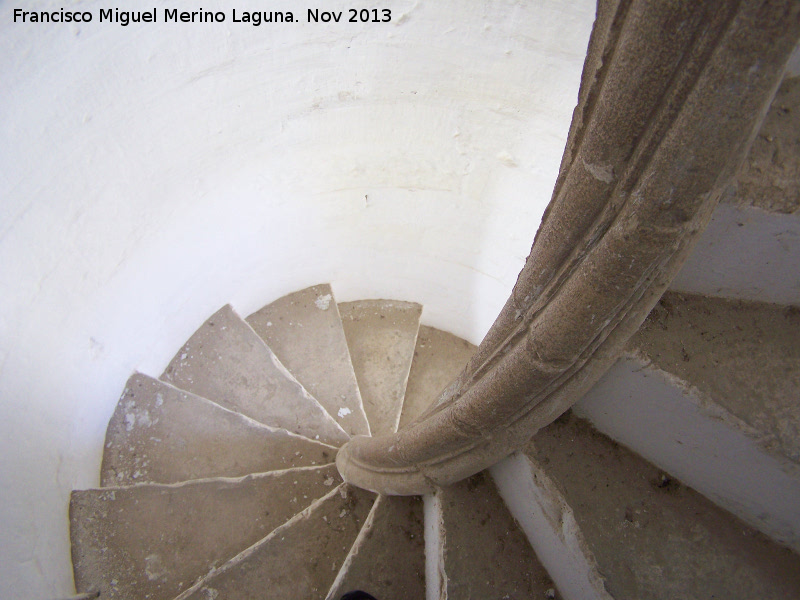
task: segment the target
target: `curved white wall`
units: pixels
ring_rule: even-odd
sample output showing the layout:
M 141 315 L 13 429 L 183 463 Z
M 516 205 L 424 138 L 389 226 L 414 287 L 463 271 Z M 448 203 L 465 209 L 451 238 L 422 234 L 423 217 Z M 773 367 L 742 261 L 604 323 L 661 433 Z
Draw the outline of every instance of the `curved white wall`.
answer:
M 569 125 L 594 12 L 594 2 L 431 2 L 391 1 L 391 24 L 242 24 L 228 23 L 120 25 L 96 22 L 104 2 L 56 3 L 37 1 L 35 9 L 78 6 L 96 14 L 92 24 L 13 24 L 13 3 L 0 5 L 0 140 L 0 482 L 0 578 L 3 598 L 45 598 L 72 592 L 66 509 L 70 489 L 96 485 L 105 426 L 128 375 L 136 369 L 156 376 L 182 342 L 212 312 L 228 301 L 243 315 L 286 292 L 330 280 L 339 299 L 390 297 L 424 302 L 424 321 L 478 342 L 503 303 L 523 263 L 553 185 Z M 161 18 L 164 6 L 196 11 L 197 3 L 155 3 Z M 351 4 L 326 0 L 325 10 L 346 10 Z M 263 4 L 243 0 L 236 10 L 263 9 Z

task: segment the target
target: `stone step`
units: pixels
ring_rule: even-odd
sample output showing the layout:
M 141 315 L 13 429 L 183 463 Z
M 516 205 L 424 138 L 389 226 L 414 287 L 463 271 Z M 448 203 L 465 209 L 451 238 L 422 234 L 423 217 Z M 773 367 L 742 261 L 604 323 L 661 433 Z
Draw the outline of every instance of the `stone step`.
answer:
M 439 545 L 425 558 L 428 562 L 429 586 L 433 585 L 435 591 L 429 597 L 451 600 L 466 600 L 477 598 L 557 598 L 554 583 L 538 559 L 525 535 L 509 512 L 487 473 L 483 472 L 454 485 L 438 489 L 433 498 L 434 509 L 429 513 L 440 530 L 435 537 Z
M 735 194 L 725 200 L 731 204 L 753 206 L 774 214 L 792 214 L 800 211 L 800 78 L 796 74 L 785 78 L 779 87 L 757 135 L 736 178 Z
M 670 293 L 665 295 L 629 344 L 629 351 L 574 408 L 575 413 L 590 420 L 594 426 L 770 536 L 800 551 L 800 436 L 800 311 L 795 308 Z
M 736 301 L 672 293 L 668 293 L 662 299 L 629 344 L 630 351 L 656 368 L 674 375 L 758 431 L 758 436 L 765 449 L 800 463 L 800 353 L 800 308 Z
M 588 422 L 569 413 L 535 435 L 526 451 L 530 460 L 558 485 L 605 579 L 608 591 L 615 600 L 638 600 L 698 597 L 699 588 L 705 598 L 748 599 L 780 599 L 800 597 L 800 556 L 776 543 L 651 464 L 592 428 Z
M 362 590 L 381 600 L 425 599 L 424 517 L 422 497 L 379 496 L 375 503 L 369 516 L 327 596 L 327 600 L 336 600 L 349 591 Z
M 331 463 L 335 458 L 336 449 L 283 430 L 268 427 L 240 414 L 224 408 L 208 400 L 137 372 L 129 379 L 108 426 L 101 472 L 101 486 L 122 486 L 145 482 L 168 483 L 215 477 L 240 477 L 248 474 Z
M 375 499 L 375 495 L 343 484 L 258 542 L 198 582 L 175 599 L 182 600 L 281 598 L 324 599 L 367 517 Z
M 160 378 L 164 381 L 184 390 L 206 398 L 229 409 L 240 413 L 268 426 L 285 429 L 311 439 L 338 446 L 350 438 L 322 407 L 286 369 L 260 337 L 229 306 L 225 306 L 206 321 L 176 355 Z
M 800 77 L 791 77 L 784 80 L 777 93 L 730 192 L 715 212 L 709 226 L 701 236 L 695 248 L 671 285 L 673 290 L 755 301 L 800 305 L 800 172 Z
M 566 600 L 614 600 L 607 591 L 596 561 L 577 523 L 574 513 L 556 484 L 540 468 L 521 453 L 515 453 L 492 466 L 489 470 L 500 494 L 509 510 L 520 525 L 541 562 L 554 582 L 560 596 Z
M 428 409 L 444 389 L 459 374 L 476 350 L 476 346 L 450 333 L 432 327 L 421 325 L 419 330 L 399 424 L 400 430 L 413 421 Z
M 383 435 L 396 432 L 401 412 L 418 331 L 422 307 L 415 303 L 386 300 L 362 300 L 339 304 L 346 339 L 373 436 Z
M 299 382 L 309 391 L 349 435 L 369 435 L 369 427 L 356 380 L 338 309 L 330 285 L 322 284 L 287 295 L 266 306 L 249 316 L 246 320 Z
M 215 568 L 219 567 L 278 527 L 341 483 L 334 465 L 253 475 L 237 479 L 207 479 L 171 485 L 145 484 L 128 487 L 73 492 L 70 505 L 72 553 L 76 587 L 79 592 L 99 590 L 103 598 L 170 600 Z

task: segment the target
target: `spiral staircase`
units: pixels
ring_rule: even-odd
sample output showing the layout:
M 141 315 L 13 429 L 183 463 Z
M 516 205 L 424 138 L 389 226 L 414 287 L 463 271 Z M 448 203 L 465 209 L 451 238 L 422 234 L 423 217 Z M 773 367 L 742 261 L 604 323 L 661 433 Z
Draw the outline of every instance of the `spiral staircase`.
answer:
M 393 497 L 374 494 L 343 483 L 333 463 L 339 445 L 352 436 L 387 433 L 410 423 L 465 364 L 475 347 L 453 335 L 420 324 L 422 306 L 378 299 L 337 304 L 329 285 L 318 285 L 281 298 L 243 320 L 229 305 L 212 315 L 176 354 L 159 379 L 136 373 L 128 380 L 108 428 L 99 489 L 73 492 L 70 511 L 75 587 L 87 597 L 155 599 L 338 598 L 347 591 L 363 589 L 382 600 L 413 598 L 782 598 L 800 598 L 800 564 L 796 538 L 771 539 L 690 487 L 596 429 L 586 417 L 603 411 L 586 401 L 534 437 L 525 451 L 470 479 L 427 496 Z M 697 341 L 681 333 L 680 352 L 693 353 L 708 336 L 719 337 L 721 346 L 709 350 L 712 361 L 735 335 L 757 334 L 758 359 L 784 352 L 785 362 L 776 366 L 797 400 L 800 322 L 796 309 L 669 292 L 631 343 L 627 361 L 641 360 L 645 352 L 677 378 L 680 370 L 668 366 L 676 331 L 695 330 Z M 773 439 L 769 451 L 798 484 L 796 438 L 786 435 L 782 446 Z M 702 393 L 705 403 L 717 402 L 716 419 L 730 395 Z M 701 327 L 712 315 L 721 315 L 723 332 Z M 732 377 L 737 364 L 716 365 Z
M 177 353 L 158 379 L 136 373 L 128 380 L 108 427 L 98 489 L 73 492 L 69 511 L 75 584 L 83 598 L 160 599 L 338 598 L 350 590 L 363 589 L 381 600 L 497 598 L 635 599 L 640 598 L 800 598 L 800 292 L 796 268 L 800 247 L 797 110 L 800 78 L 785 79 L 738 179 L 673 284 L 628 343 L 622 357 L 580 402 L 531 438 L 523 448 L 487 470 L 423 496 L 387 496 L 343 482 L 336 465 L 338 448 L 356 436 L 385 436 L 414 426 L 477 351 L 469 342 L 421 323 L 423 306 L 405 301 L 371 300 L 337 303 L 331 285 L 321 284 L 281 297 L 243 319 L 228 305 L 208 318 Z M 614 175 L 585 163 L 587 171 L 603 185 Z M 731 243 L 740 255 L 731 260 Z

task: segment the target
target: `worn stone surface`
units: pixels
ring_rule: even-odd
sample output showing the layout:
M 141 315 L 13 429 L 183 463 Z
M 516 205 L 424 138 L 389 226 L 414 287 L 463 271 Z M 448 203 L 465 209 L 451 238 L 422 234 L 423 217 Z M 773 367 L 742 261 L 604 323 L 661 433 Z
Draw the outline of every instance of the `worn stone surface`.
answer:
M 327 596 L 327 600 L 338 600 L 344 593 L 354 590 L 362 590 L 381 600 L 425 599 L 424 519 L 422 501 L 420 496 L 404 497 L 379 496 L 369 517 L 335 583 Z
M 608 369 L 680 269 L 744 157 L 800 36 L 800 4 L 791 0 L 766 3 L 720 3 L 706 0 L 676 5 L 638 1 L 600 4 L 583 73 L 579 98 L 555 190 L 529 256 L 506 304 L 465 370 L 425 420 L 417 422 L 386 438 L 353 437 L 337 454 L 337 466 L 347 482 L 384 493 L 404 494 L 425 493 L 483 470 L 524 445 L 528 438 L 576 403 Z
M 373 436 L 396 432 L 414 351 L 422 308 L 419 304 L 388 300 L 363 300 L 339 304 L 339 308 L 350 354 Z
M 278 429 L 269 428 L 238 413 L 231 412 L 210 401 L 144 375 L 136 373 L 129 379 L 107 429 L 101 474 L 101 486 L 120 486 L 146 482 L 171 483 L 194 479 L 214 477 L 234 477 L 288 468 L 326 464 L 334 461 L 336 449 Z
M 339 445 L 348 439 L 347 435 L 321 406 L 291 375 L 257 334 L 229 306 L 225 306 L 207 320 L 180 350 L 160 378 L 182 389 L 207 398 L 229 409 L 243 414 L 269 426 L 285 429 L 308 438 L 335 445 Z
M 706 398 L 722 407 L 752 427 L 757 434 L 759 443 L 766 449 L 800 463 L 800 327 L 800 309 L 767 304 L 741 302 L 668 292 L 653 310 L 639 331 L 631 340 L 629 348 L 662 370 L 674 375 L 696 389 Z
M 739 204 L 751 205 L 771 212 L 784 213 L 796 213 L 800 208 L 800 77 L 786 78 L 779 88 L 760 130 L 735 181 L 736 189 L 729 201 Z
M 540 467 L 523 454 L 515 453 L 488 469 L 493 481 L 510 512 L 526 535 L 537 556 L 554 582 L 559 592 L 564 598 L 586 600 L 614 600 L 608 593 L 594 558 L 575 520 L 574 513 L 555 484 Z
M 475 598 L 506 598 L 513 599 L 554 597 L 554 584 L 536 556 L 527 539 L 505 506 L 488 474 L 480 473 L 464 481 L 438 490 L 441 509 L 444 571 L 446 596 L 447 600 L 467 600 Z
M 71 536 L 76 588 L 80 591 L 100 590 L 102 598 L 170 600 L 212 569 L 217 568 L 262 538 L 340 483 L 335 467 L 331 466 L 291 470 L 234 479 L 211 479 L 175 485 L 144 484 L 125 488 L 110 488 L 73 492 L 70 507 Z
M 718 404 L 706 398 L 679 378 L 632 356 L 618 361 L 600 382 L 573 407 L 573 413 L 587 420 L 601 432 L 630 449 L 776 541 L 800 552 L 800 481 L 800 465 L 783 456 L 766 451 L 760 441 L 758 432 Z
M 337 305 L 329 284 L 321 284 L 287 295 L 266 306 L 249 316 L 246 320 L 299 382 L 309 391 L 349 435 L 369 435 L 369 427 L 350 357 Z
M 450 333 L 424 325 L 420 326 L 407 386 L 403 408 L 400 419 L 401 429 L 419 416 L 434 403 L 444 388 L 454 380 L 464 367 L 476 349 L 474 345 Z
M 260 600 L 264 598 L 282 598 L 323 599 L 328 591 L 371 509 L 375 496 L 367 492 L 343 485 L 274 532 L 269 536 L 190 588 L 176 600 L 208 600 L 212 598 L 223 600 Z
M 779 599 L 800 597 L 800 556 L 776 544 L 682 484 L 592 429 L 587 423 L 569 413 L 534 436 L 527 453 L 558 485 L 566 498 L 606 580 L 609 592 L 617 600 L 678 598 Z

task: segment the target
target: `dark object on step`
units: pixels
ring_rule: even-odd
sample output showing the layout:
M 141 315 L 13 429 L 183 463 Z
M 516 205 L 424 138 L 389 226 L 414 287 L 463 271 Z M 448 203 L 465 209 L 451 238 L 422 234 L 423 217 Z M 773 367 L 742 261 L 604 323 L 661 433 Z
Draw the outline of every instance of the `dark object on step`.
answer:
M 341 596 L 340 600 L 376 600 L 373 596 L 365 592 L 358 590 L 349 592 Z

